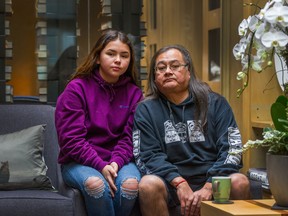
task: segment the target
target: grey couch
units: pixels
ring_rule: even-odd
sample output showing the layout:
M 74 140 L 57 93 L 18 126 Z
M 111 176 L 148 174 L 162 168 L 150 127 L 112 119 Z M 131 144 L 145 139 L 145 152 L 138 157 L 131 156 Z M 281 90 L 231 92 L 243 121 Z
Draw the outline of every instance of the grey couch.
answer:
M 55 108 L 49 105 L 37 104 L 2 104 L 0 107 L 0 134 L 4 134 L 20 130 L 32 126 L 40 124 L 47 124 L 45 133 L 44 156 L 48 169 L 47 174 L 50 178 L 57 191 L 56 192 L 41 190 L 26 190 L 4 191 L 0 191 L 0 215 L 7 216 L 86 216 L 86 212 L 83 198 L 79 191 L 75 189 L 66 186 L 62 179 L 60 167 L 57 163 L 58 151 L 58 142 L 54 122 L 54 114 Z M 251 184 L 251 192 L 253 200 L 261 198 L 261 184 L 255 182 Z M 180 215 L 179 208 L 170 209 L 170 215 Z M 138 205 L 135 206 L 132 216 L 140 216 Z
M 44 156 L 48 169 L 47 174 L 51 180 L 54 187 L 56 188 L 57 192 L 44 190 L 24 190 L 4 191 L 0 191 L 0 215 L 7 216 L 85 216 L 86 212 L 83 200 L 79 191 L 68 187 L 63 183 L 60 167 L 57 163 L 58 149 L 58 145 L 57 136 L 54 124 L 54 110 L 55 108 L 49 105 L 37 104 L 2 104 L 0 107 L 0 134 L 5 134 L 27 128 L 28 127 L 41 124 L 47 124 L 45 133 Z

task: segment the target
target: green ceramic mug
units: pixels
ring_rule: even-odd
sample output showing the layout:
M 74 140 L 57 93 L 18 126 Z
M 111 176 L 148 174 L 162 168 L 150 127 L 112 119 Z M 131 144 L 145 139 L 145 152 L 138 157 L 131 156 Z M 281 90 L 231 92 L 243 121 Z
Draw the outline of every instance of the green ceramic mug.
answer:
M 225 176 L 216 176 L 212 177 L 212 186 L 214 202 L 217 203 L 229 203 L 230 194 L 231 186 L 231 177 Z

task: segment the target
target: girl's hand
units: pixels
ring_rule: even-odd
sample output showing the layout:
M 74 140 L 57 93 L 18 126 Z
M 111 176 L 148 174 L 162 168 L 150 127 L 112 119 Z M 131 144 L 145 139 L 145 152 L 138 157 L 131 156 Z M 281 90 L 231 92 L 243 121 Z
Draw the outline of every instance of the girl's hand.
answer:
M 117 188 L 114 182 L 116 177 L 117 177 L 117 173 L 112 165 L 106 165 L 101 172 L 104 177 L 107 181 L 109 185 L 110 189 L 110 191 L 113 198 L 115 194 L 115 193 L 117 189 Z M 117 164 L 117 168 L 118 170 L 118 166 Z
M 116 162 L 112 162 L 110 165 L 114 168 L 115 172 L 118 173 L 118 168 L 119 170 L 118 164 Z

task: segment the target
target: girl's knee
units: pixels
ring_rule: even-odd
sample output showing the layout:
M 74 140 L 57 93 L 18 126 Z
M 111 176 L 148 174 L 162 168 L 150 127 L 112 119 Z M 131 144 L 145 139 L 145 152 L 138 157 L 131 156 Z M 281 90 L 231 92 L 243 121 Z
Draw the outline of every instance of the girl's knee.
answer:
M 87 193 L 87 194 L 96 198 L 98 198 L 102 197 L 105 191 L 105 185 L 102 179 L 98 177 L 94 176 L 90 176 L 92 177 L 88 177 L 86 181 L 84 183 L 85 190 Z
M 139 187 L 138 180 L 135 178 L 129 178 L 125 180 L 124 180 L 121 186 L 121 195 L 127 198 L 128 199 L 135 199 L 138 195 L 138 185 Z

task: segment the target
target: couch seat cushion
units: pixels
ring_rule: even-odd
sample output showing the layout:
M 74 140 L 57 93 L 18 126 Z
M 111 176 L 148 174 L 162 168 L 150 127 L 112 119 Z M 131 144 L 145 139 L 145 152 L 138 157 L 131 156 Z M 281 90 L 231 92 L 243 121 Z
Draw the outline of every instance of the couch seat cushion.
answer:
M 14 191 L 0 191 L 0 215 L 11 216 L 44 216 L 42 215 L 49 216 L 74 216 L 73 210 L 72 199 L 63 196 L 55 192 L 48 191 L 44 190 L 16 190 Z

